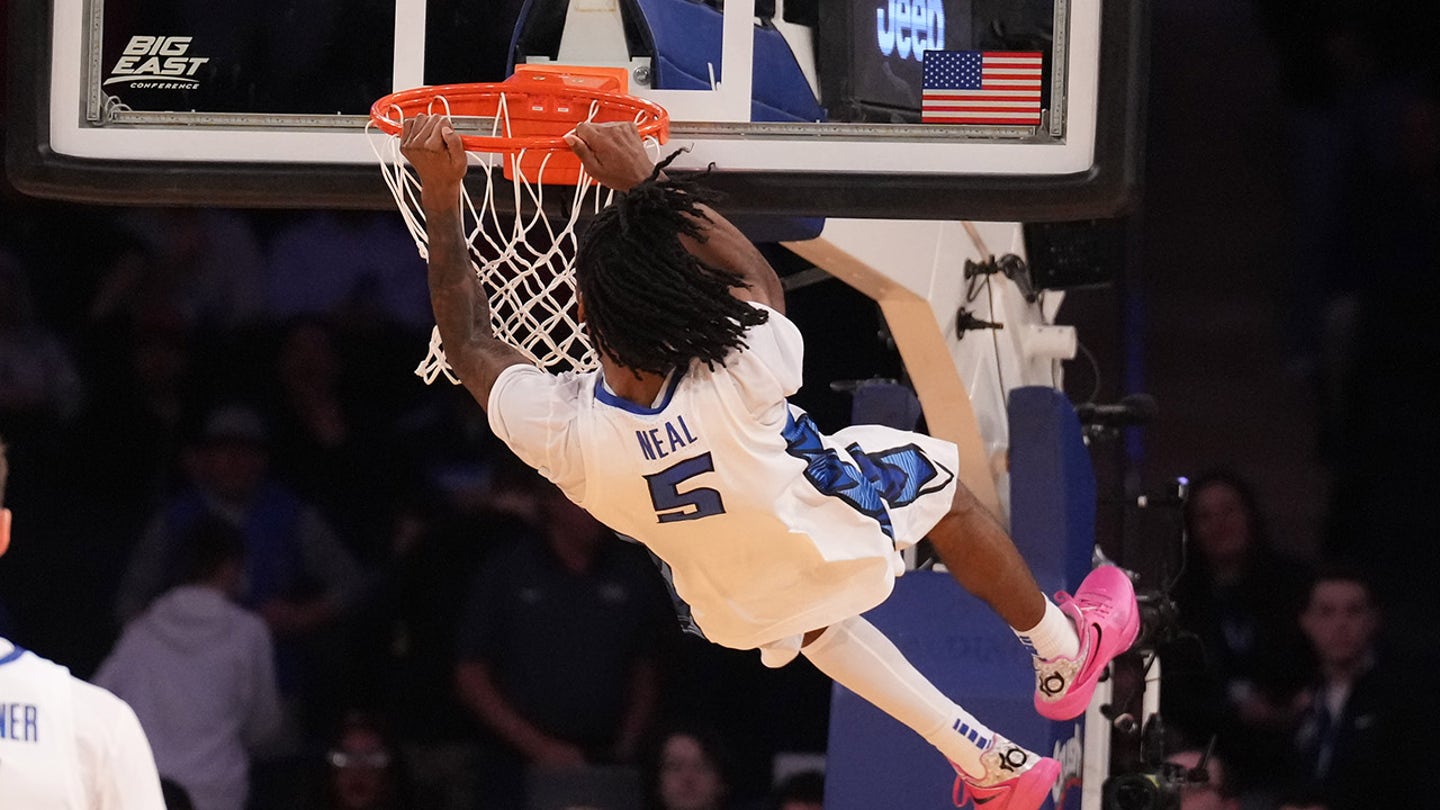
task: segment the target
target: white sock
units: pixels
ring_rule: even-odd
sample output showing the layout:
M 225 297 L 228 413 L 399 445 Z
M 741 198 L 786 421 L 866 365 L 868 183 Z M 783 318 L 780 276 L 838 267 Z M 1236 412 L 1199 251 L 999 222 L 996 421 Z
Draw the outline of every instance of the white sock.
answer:
M 979 756 L 995 737 L 995 733 L 947 698 L 910 664 L 890 640 L 864 618 L 853 617 L 833 625 L 801 652 L 822 672 L 918 733 L 969 774 L 982 775 L 986 771 Z
M 1013 630 L 1023 645 L 1035 656 L 1047 660 L 1059 657 L 1073 657 L 1079 653 L 1079 639 L 1073 623 L 1047 596 L 1045 615 L 1035 627 L 1025 630 Z

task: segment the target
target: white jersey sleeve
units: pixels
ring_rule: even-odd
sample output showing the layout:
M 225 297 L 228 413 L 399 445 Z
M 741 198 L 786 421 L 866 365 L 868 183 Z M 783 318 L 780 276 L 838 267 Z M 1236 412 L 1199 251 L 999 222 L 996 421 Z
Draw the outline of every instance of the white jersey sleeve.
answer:
M 751 305 L 768 313 L 769 317 L 766 323 L 750 328 L 745 335 L 747 345 L 743 350 L 732 352 L 726 359 L 726 368 L 737 387 L 737 392 L 752 414 L 759 416 L 780 405 L 801 388 L 804 347 L 803 338 L 795 324 L 780 313 L 763 304 L 751 302 Z
M 569 373 L 554 375 L 533 366 L 518 364 L 503 370 L 493 385 L 487 409 L 487 416 L 492 431 L 524 462 L 539 472 L 578 503 L 584 497 L 584 474 L 575 427 L 575 418 L 579 397 L 593 385 L 594 375 Z
M 94 810 L 164 810 L 165 805 L 157 771 L 149 743 L 135 714 L 129 705 L 104 689 L 77 679 L 72 679 L 76 718 L 77 751 L 82 777 Z

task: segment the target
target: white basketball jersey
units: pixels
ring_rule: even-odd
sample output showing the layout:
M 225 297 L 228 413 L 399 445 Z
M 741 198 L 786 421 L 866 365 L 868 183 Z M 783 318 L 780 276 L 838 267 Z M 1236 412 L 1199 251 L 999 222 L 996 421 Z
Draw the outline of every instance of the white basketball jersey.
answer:
M 0 739 L 0 807 L 30 810 L 85 810 L 90 805 L 81 775 L 83 771 L 78 752 L 75 729 L 76 716 L 71 675 L 67 669 L 21 649 L 0 642 Z
M 747 330 L 746 347 L 712 370 L 698 362 L 667 380 L 657 402 L 639 408 L 608 390 L 599 372 L 553 376 L 531 366 L 508 367 L 496 381 L 487 410 L 492 429 L 512 450 L 608 527 L 642 542 L 670 566 L 675 587 L 708 639 L 743 650 L 822 627 L 872 608 L 886 598 L 904 567 L 897 550 L 917 541 L 947 512 L 953 494 L 957 454 L 954 445 L 926 436 L 875 426 L 851 427 L 833 436 L 821 435 L 806 413 L 785 400 L 800 388 L 803 342 L 798 329 L 782 315 L 758 304 L 770 314 L 768 322 Z

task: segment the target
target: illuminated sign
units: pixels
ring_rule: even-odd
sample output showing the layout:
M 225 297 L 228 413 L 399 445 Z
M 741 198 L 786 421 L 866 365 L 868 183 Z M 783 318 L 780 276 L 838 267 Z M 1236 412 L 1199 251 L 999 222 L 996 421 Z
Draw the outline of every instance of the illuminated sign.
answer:
M 877 39 L 879 49 L 884 56 L 895 54 L 902 59 L 912 58 L 917 61 L 921 61 L 926 50 L 943 50 L 945 46 L 945 13 L 943 0 L 890 0 L 876 9 Z

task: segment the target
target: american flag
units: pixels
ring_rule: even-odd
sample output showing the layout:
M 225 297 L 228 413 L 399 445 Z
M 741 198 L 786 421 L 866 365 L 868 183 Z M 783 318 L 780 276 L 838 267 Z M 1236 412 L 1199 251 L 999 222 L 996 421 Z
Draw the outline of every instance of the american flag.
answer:
M 1041 52 L 953 51 L 926 50 L 923 59 L 923 92 L 922 121 L 928 123 L 1038 126 L 1040 122 L 1042 56 Z

